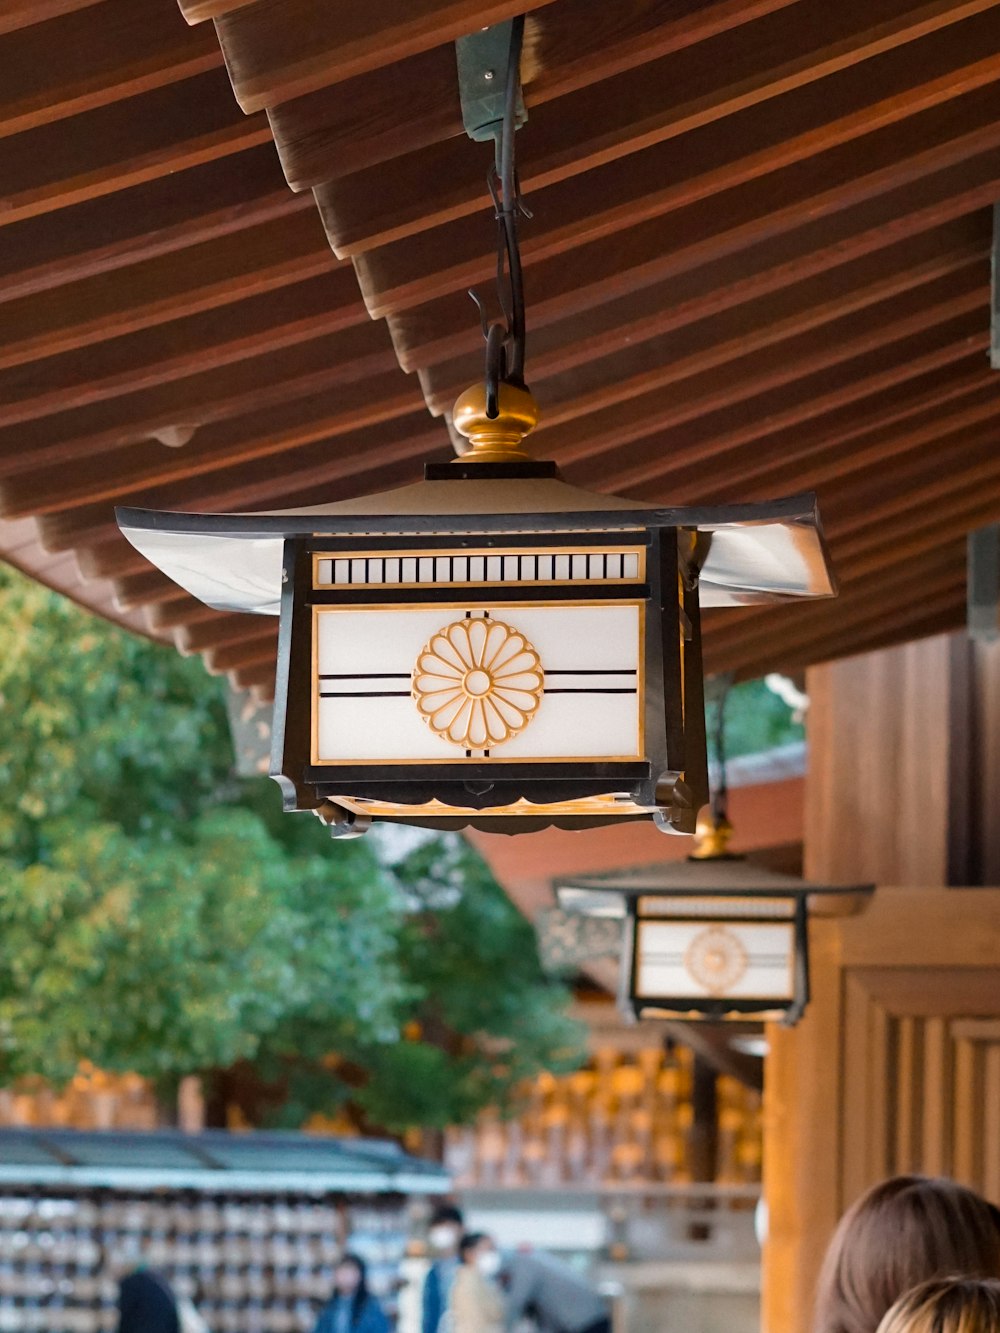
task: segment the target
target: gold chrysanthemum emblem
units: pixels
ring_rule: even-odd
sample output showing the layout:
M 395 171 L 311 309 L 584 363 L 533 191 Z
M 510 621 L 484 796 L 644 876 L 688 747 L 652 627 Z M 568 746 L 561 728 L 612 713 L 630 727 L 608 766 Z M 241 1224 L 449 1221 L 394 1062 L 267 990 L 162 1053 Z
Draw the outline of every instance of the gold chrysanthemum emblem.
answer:
M 471 618 L 453 622 L 434 635 L 419 655 L 412 676 L 412 693 L 422 717 L 439 736 L 469 750 L 490 749 L 510 739 L 527 725 L 540 703 L 544 688 L 544 674 L 537 651 L 519 631 L 500 621 L 484 618 Z
M 712 926 L 702 931 L 691 941 L 685 956 L 685 966 L 690 976 L 711 994 L 721 996 L 731 990 L 745 975 L 748 965 L 747 953 L 742 943 L 734 933 L 723 926 Z

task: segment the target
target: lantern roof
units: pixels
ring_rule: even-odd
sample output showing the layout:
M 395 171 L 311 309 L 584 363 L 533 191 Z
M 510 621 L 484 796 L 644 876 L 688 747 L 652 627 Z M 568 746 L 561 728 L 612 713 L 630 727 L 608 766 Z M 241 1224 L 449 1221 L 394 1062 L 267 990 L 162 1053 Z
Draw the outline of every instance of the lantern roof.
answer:
M 700 604 L 707 608 L 830 596 L 836 592 L 813 493 L 806 493 L 770 502 L 654 509 L 635 501 L 576 488 L 562 480 L 552 465 L 463 464 L 459 462 L 429 469 L 427 480 L 375 494 L 303 508 L 239 513 L 184 513 L 120 507 L 116 512 L 120 528 L 133 546 L 187 591 L 214 609 L 279 615 L 284 539 L 307 536 L 463 535 L 583 530 L 627 531 L 651 527 L 673 527 L 699 533 L 692 557 L 700 572 Z
M 603 874 L 566 876 L 552 880 L 559 906 L 566 911 L 596 917 L 625 917 L 629 899 L 648 896 L 672 896 L 685 897 L 735 895 L 749 897 L 867 894 L 873 891 L 873 885 L 829 885 L 813 883 L 796 876 L 771 870 L 737 855 L 672 861 Z

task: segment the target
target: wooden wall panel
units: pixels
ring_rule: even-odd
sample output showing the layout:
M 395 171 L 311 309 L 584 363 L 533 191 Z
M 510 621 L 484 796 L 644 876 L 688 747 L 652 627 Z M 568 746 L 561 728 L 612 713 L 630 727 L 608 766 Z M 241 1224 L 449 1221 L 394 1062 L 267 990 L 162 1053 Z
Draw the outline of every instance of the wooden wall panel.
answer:
M 803 1022 L 793 1031 L 773 1031 L 765 1078 L 765 1186 L 772 1226 L 765 1254 L 764 1327 L 767 1333 L 801 1333 L 810 1326 L 815 1284 L 826 1245 L 841 1213 L 873 1183 L 897 1173 L 949 1174 L 1000 1202 L 1000 888 L 946 888 L 956 882 L 987 884 L 1000 864 L 992 807 L 998 779 L 996 725 L 1000 720 L 1000 646 L 975 644 L 956 634 L 811 669 L 808 676 L 810 757 L 805 809 L 805 870 L 819 881 L 906 884 L 906 888 L 879 888 L 867 909 L 857 916 L 811 922 L 813 999 Z
M 861 879 L 922 885 L 945 884 L 947 877 L 946 820 L 927 817 L 927 812 L 945 809 L 948 791 L 950 639 L 943 637 L 845 661 L 809 674 L 810 796 L 806 813 L 806 876 L 824 875 L 846 882 Z M 920 783 L 922 800 L 911 800 L 910 782 Z
M 1000 890 L 879 889 L 870 907 L 858 917 L 813 922 L 813 1001 L 805 1019 L 796 1030 L 773 1030 L 765 1080 L 765 1186 L 772 1226 L 765 1252 L 764 1330 L 768 1333 L 802 1333 L 810 1324 L 815 1284 L 825 1248 L 839 1215 L 870 1186 L 891 1175 L 908 1172 L 952 1176 L 1000 1202 Z

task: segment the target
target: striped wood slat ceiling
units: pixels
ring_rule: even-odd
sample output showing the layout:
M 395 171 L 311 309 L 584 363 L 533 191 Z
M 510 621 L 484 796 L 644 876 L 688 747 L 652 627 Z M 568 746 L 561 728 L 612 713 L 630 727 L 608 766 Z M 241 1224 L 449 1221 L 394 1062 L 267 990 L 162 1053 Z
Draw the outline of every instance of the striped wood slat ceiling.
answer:
M 1000 0 L 422 0 L 120 0 L 4 0 L 0 12 L 0 499 L 0 551 L 101 611 L 204 657 L 209 669 L 266 693 L 273 677 L 275 622 L 215 613 L 188 598 L 126 545 L 113 523 L 115 502 L 205 510 L 309 504 L 414 480 L 424 459 L 451 457 L 447 413 L 457 393 L 481 374 L 481 341 L 467 287 L 490 291 L 494 236 L 483 182 L 492 150 L 463 136 L 453 40 L 528 9 L 527 121 L 518 139 L 521 180 L 534 217 L 522 227 L 528 302 L 528 377 L 544 412 L 534 451 L 558 459 L 570 481 L 660 504 L 762 499 L 816 487 L 843 590 L 837 602 L 707 615 L 707 667 L 758 675 L 954 628 L 964 619 L 964 532 L 1000 517 L 999 395 L 988 361 L 991 211 L 1000 189 Z

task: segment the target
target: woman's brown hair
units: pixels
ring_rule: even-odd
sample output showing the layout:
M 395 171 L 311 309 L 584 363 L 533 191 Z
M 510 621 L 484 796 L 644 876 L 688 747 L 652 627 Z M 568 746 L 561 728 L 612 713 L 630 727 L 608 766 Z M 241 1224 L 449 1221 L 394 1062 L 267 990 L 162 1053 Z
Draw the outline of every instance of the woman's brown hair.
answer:
M 844 1215 L 829 1246 L 819 1281 L 814 1333 L 875 1333 L 883 1317 L 901 1295 L 928 1279 L 946 1277 L 1000 1278 L 1000 1211 L 974 1192 L 950 1180 L 903 1175 L 875 1186 Z
M 908 1292 L 895 1303 L 878 1326 L 878 1333 L 1000 1333 L 1000 1281 L 966 1278 L 945 1278 L 926 1282 Z

